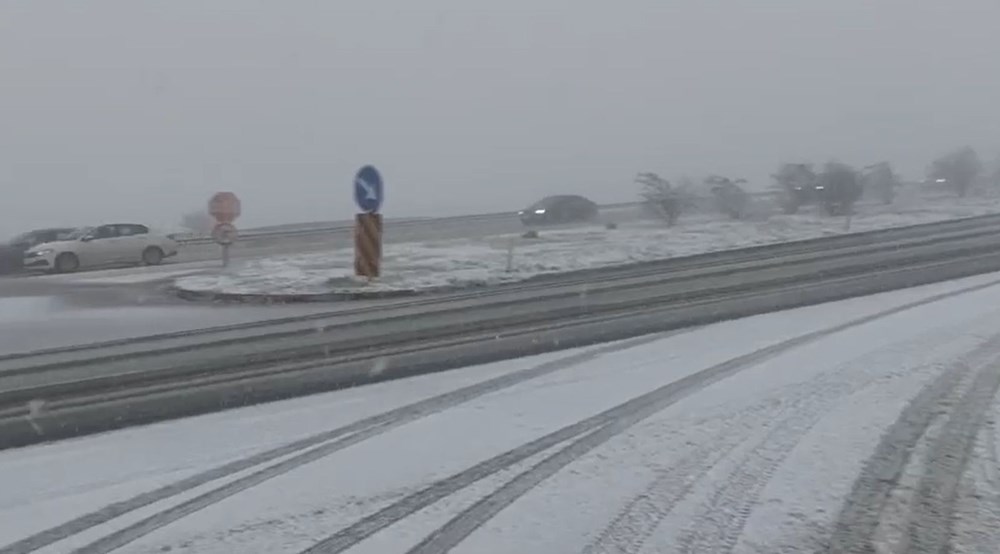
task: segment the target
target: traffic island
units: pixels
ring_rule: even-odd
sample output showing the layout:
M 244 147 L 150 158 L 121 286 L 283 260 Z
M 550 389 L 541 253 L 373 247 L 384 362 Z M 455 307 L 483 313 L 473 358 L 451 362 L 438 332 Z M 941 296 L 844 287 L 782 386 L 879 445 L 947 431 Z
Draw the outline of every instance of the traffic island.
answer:
M 169 291 L 182 299 L 192 301 L 226 303 L 278 304 L 390 299 L 431 293 L 464 290 L 493 284 L 523 280 L 526 276 L 509 274 L 500 279 L 484 278 L 474 269 L 438 271 L 415 264 L 402 268 L 392 266 L 396 271 L 377 279 L 369 280 L 353 276 L 345 266 L 349 263 L 345 255 L 315 255 L 304 255 L 286 260 L 280 270 L 273 269 L 270 259 L 255 260 L 212 274 L 205 273 L 178 278 L 168 287 Z

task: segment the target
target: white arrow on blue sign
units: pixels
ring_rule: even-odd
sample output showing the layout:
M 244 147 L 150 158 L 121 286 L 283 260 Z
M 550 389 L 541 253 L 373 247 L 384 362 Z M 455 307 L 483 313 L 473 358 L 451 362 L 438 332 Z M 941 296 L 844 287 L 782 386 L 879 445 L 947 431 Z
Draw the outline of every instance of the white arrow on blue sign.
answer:
M 354 191 L 355 201 L 361 211 L 368 213 L 377 213 L 382 205 L 384 197 L 384 190 L 382 178 L 377 170 L 372 166 L 368 165 L 360 169 L 354 179 Z

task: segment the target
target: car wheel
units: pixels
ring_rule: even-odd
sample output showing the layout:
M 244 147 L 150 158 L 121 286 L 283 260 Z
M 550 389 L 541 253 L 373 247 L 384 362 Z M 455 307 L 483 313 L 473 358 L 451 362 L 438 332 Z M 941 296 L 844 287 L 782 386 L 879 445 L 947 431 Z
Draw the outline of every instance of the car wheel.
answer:
M 61 273 L 69 273 L 78 270 L 80 265 L 78 257 L 71 253 L 62 253 L 55 258 L 54 267 L 56 272 Z
M 150 247 L 143 250 L 142 259 L 145 265 L 159 265 L 162 261 L 164 257 L 163 251 L 157 247 Z

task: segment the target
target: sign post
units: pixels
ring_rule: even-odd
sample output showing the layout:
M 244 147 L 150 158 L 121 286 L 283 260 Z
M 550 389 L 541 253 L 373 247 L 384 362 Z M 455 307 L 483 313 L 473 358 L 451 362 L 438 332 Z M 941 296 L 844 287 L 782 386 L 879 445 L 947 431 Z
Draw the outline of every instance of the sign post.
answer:
M 216 219 L 217 223 L 213 229 L 212 237 L 222 248 L 222 267 L 229 267 L 229 248 L 238 236 L 237 230 L 233 223 L 241 214 L 241 204 L 239 199 L 233 192 L 217 192 L 210 200 L 208 206 L 209 213 Z
M 380 277 L 380 265 L 382 254 L 382 217 L 379 211 L 384 199 L 384 188 L 381 176 L 375 168 L 369 165 L 360 169 L 354 178 L 354 196 L 356 204 L 362 213 L 357 214 L 354 232 L 355 254 L 355 272 L 358 277 L 363 277 L 369 280 Z
M 222 246 L 222 259 L 223 267 L 228 267 L 229 263 L 229 248 L 235 241 L 238 235 L 236 227 L 230 223 L 217 223 L 212 232 L 212 237 L 215 242 Z

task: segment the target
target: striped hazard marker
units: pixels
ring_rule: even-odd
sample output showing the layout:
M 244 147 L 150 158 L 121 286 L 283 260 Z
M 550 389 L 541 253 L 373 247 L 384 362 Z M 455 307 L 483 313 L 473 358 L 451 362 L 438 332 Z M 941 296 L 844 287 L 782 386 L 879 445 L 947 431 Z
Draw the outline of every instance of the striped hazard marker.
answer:
M 363 213 L 356 215 L 356 222 L 354 232 L 355 254 L 355 272 L 358 277 L 364 277 L 370 280 L 380 276 L 380 265 L 382 254 L 382 215 L 377 213 Z

